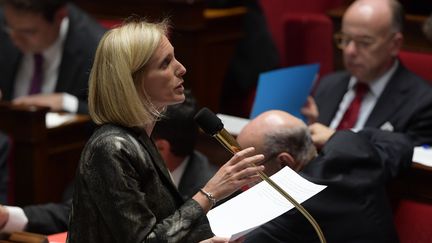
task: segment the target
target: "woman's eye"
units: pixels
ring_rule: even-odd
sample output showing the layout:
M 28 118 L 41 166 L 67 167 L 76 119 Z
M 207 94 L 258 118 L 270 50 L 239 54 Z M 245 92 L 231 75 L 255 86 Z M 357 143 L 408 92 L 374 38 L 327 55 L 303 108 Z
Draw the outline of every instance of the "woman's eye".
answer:
M 164 69 L 168 67 L 171 61 L 171 58 L 168 58 L 164 59 L 164 60 L 161 65 L 161 69 L 162 68 Z

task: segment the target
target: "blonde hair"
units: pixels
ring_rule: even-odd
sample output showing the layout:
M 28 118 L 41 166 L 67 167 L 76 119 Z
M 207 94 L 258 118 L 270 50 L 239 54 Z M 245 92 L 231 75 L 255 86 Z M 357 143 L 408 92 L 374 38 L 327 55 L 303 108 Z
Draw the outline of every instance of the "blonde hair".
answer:
M 122 25 L 107 32 L 102 38 L 98 46 L 90 76 L 89 85 L 89 96 L 88 101 L 90 114 L 95 124 L 113 123 L 122 125 L 128 127 L 141 126 L 152 123 L 160 117 L 160 113 L 151 102 L 149 97 L 142 88 L 141 82 L 142 72 L 145 66 L 157 48 L 164 35 L 166 35 L 168 26 L 167 21 L 163 21 L 159 23 L 151 23 L 140 20 L 125 23 Z

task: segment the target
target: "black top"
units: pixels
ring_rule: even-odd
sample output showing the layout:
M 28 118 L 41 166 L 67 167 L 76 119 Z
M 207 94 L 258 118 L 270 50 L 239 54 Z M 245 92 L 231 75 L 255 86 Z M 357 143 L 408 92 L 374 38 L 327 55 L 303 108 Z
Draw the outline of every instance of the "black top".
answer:
M 165 164 L 153 143 L 144 131 L 139 131 L 112 125 L 103 125 L 91 137 L 83 151 L 77 173 L 68 238 L 69 242 L 198 242 L 213 236 L 203 210 L 195 200 L 189 199 L 185 203 L 173 184 Z

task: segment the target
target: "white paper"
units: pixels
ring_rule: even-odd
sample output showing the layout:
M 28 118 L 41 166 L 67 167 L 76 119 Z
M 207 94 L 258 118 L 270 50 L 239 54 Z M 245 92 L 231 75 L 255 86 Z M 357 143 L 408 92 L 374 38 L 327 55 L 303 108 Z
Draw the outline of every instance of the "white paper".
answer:
M 243 128 L 250 120 L 248 119 L 243 118 L 224 114 L 217 114 L 217 117 L 221 119 L 222 123 L 224 124 L 224 128 L 231 134 L 236 136 L 237 135 L 238 135 Z
M 414 150 L 412 161 L 426 166 L 432 167 L 432 149 L 427 147 L 428 148 L 426 148 L 422 146 L 418 146 L 420 147 L 415 147 Z
M 263 224 L 281 215 L 294 207 L 289 201 L 270 186 L 267 182 L 263 181 L 248 190 L 219 206 L 209 211 L 207 215 L 212 231 L 218 236 L 229 238 L 234 240 L 244 235 Z M 306 180 L 288 167 L 284 168 L 270 178 L 299 203 L 301 203 L 323 190 L 326 186 L 315 184 Z
M 71 121 L 75 118 L 74 114 L 67 113 L 63 114 L 61 114 L 53 112 L 48 112 L 46 115 L 46 126 L 47 128 L 51 128 L 59 126 L 65 123 L 66 122 Z

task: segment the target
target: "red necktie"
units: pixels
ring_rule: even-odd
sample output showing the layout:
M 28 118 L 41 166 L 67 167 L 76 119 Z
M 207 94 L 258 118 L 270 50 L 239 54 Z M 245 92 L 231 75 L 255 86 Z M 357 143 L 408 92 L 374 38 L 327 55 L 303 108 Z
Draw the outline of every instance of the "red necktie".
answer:
M 348 129 L 352 128 L 356 124 L 359 114 L 361 103 L 365 94 L 367 93 L 369 88 L 368 85 L 363 83 L 357 82 L 355 89 L 355 96 L 350 105 L 345 112 L 345 113 L 337 128 L 337 130 Z
M 40 54 L 34 54 L 34 70 L 33 75 L 31 81 L 29 92 L 29 95 L 36 94 L 40 93 L 41 91 L 42 84 L 43 80 L 43 56 Z

